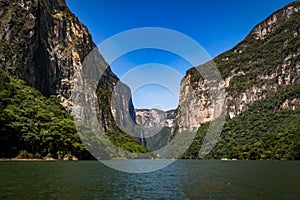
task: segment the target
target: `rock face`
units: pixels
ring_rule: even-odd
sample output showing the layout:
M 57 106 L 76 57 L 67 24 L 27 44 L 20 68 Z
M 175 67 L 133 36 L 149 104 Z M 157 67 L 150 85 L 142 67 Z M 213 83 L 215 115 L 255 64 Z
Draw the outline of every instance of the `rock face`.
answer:
M 254 38 L 258 39 L 256 40 L 263 39 L 268 35 L 277 29 L 281 24 L 286 22 L 287 21 L 292 17 L 294 13 L 299 11 L 299 5 L 294 4 L 293 6 L 292 4 L 277 12 L 275 13 L 270 16 L 265 20 L 254 28 L 252 32 L 256 37 Z M 294 33 L 294 34 L 298 34 L 299 30 L 297 28 Z
M 74 77 L 83 70 L 83 64 L 86 58 L 92 50 L 96 48 L 86 27 L 70 11 L 66 5 L 65 0 L 1 0 L 0 5 L 0 67 L 8 74 L 25 80 L 28 85 L 37 89 L 46 96 L 56 95 L 66 110 L 71 111 L 72 107 L 72 91 L 74 87 Z M 113 120 L 111 110 L 109 106 L 111 102 L 111 92 L 119 80 L 111 70 L 98 51 L 96 49 L 94 53 L 97 58 L 97 66 L 105 70 L 98 84 L 98 95 L 99 101 L 103 106 L 99 105 L 99 120 L 101 120 L 105 130 L 113 127 Z M 126 85 L 123 85 L 121 93 L 118 97 L 120 101 L 124 103 L 123 108 L 130 108 L 133 117 L 133 106 L 131 101 L 130 90 Z M 119 109 L 117 115 L 122 117 L 125 112 Z
M 0 15 L 1 19 L 0 36 L 1 41 L 0 48 L 0 65 L 9 74 L 23 79 L 31 86 L 39 90 L 46 96 L 57 95 L 66 109 L 70 109 L 71 104 L 70 99 L 74 73 L 81 69 L 81 64 L 87 55 L 95 46 L 87 29 L 68 9 L 64 0 L 57 0 L 53 1 L 47 0 L 5 0 L 0 2 Z
M 46 96 L 56 95 L 66 110 L 71 111 L 72 107 L 72 95 L 76 75 L 85 69 L 83 64 L 85 59 L 96 46 L 86 28 L 68 9 L 64 0 L 0 0 L 0 66 L 7 74 L 21 78 L 29 85 L 39 90 Z M 225 88 L 227 107 L 226 112 L 229 117 L 233 118 L 248 109 L 249 105 L 258 100 L 266 98 L 270 93 L 275 93 L 281 87 L 288 87 L 300 83 L 300 2 L 294 2 L 273 14 L 254 28 L 246 38 L 234 48 L 217 57 L 213 61 L 219 69 L 223 79 L 216 87 Z M 103 70 L 103 74 L 98 82 L 95 95 L 98 102 L 98 120 L 102 123 L 104 131 L 122 129 L 133 132 L 137 124 L 144 128 L 143 135 L 151 149 L 158 149 L 168 142 L 170 136 L 176 129 L 180 131 L 199 128 L 203 124 L 211 121 L 218 117 L 219 107 L 216 112 L 213 106 L 218 105 L 218 101 L 212 103 L 209 88 L 214 80 L 209 81 L 201 77 L 195 68 L 188 70 L 181 84 L 180 99 L 178 110 L 164 112 L 159 110 L 134 110 L 131 98 L 131 91 L 127 86 L 121 83 L 102 57 L 96 49 L 95 54 L 97 66 Z M 295 109 L 299 106 L 300 98 L 287 99 L 283 104 L 278 106 L 282 109 Z M 78 115 L 82 115 L 79 108 Z M 98 71 L 89 71 L 93 74 Z M 87 82 L 78 82 L 83 85 Z M 88 99 L 89 95 L 82 98 Z M 159 132 L 154 136 L 154 132 Z
M 265 98 L 269 93 L 276 92 L 279 87 L 290 87 L 288 86 L 300 83 L 300 41 L 299 37 L 300 19 L 300 2 L 296 2 L 286 6 L 273 14 L 254 28 L 246 38 L 234 48 L 216 57 L 213 61 L 219 69 L 224 81 L 220 85 L 226 89 L 227 114 L 231 119 L 247 109 L 247 107 L 257 100 Z M 212 114 L 210 96 L 208 88 L 209 82 L 201 77 L 195 68 L 188 70 L 184 79 L 181 85 L 178 126 L 180 131 L 189 128 L 198 128 L 205 123 L 211 121 L 215 118 Z M 287 99 L 286 103 L 282 107 L 289 107 L 295 109 L 295 104 L 300 99 L 295 99 L 291 101 Z
M 130 134 L 135 131 L 133 130 L 135 125 L 136 127 L 136 121 L 134 107 L 132 101 L 131 91 L 129 87 L 121 82 L 117 78 L 118 82 L 115 83 L 115 87 L 110 89 L 114 92 L 112 92 L 111 103 L 111 111 L 115 121 L 116 121 L 117 125 Z M 141 135 L 136 135 L 134 136 L 138 137 Z
M 179 111 L 178 124 L 179 132 L 186 131 L 190 131 L 199 128 L 199 125 L 213 120 L 221 115 L 224 104 L 224 81 L 220 80 L 216 77 L 219 81 L 213 80 L 215 79 L 210 80 L 204 79 L 200 74 L 200 69 L 199 71 L 195 68 L 193 68 L 189 70 L 188 69 L 187 74 L 181 82 L 180 91 Z M 206 64 L 208 65 L 200 66 L 205 68 L 211 66 L 212 62 Z M 219 92 L 212 96 L 215 89 Z
M 1 0 L 0 5 L 0 68 L 7 74 L 25 80 L 26 84 L 37 89 L 46 97 L 56 96 L 64 108 L 73 115 L 78 133 L 85 147 L 95 158 L 114 159 L 133 157 L 128 152 L 140 153 L 147 151 L 136 138 L 125 134 L 130 125 L 135 124 L 134 113 L 130 89 L 124 84 L 120 82 L 118 78 L 112 71 L 96 47 L 86 27 L 70 11 L 66 5 L 65 0 Z M 113 107 L 114 101 L 118 102 L 118 110 Z M 125 149 L 121 153 L 116 146 Z M 132 122 L 128 127 L 127 121 Z M 122 127 L 126 127 L 125 131 Z
M 135 109 L 136 120 L 137 124 L 138 124 L 144 128 L 145 132 L 145 136 L 146 138 L 150 137 L 156 133 L 158 133 L 162 128 L 167 127 L 173 129 L 175 126 L 177 119 L 177 110 L 161 111 L 163 110 L 153 109 Z
M 142 135 L 145 141 L 146 146 L 148 149 L 157 150 L 167 145 L 169 142 L 170 137 L 173 133 L 175 129 L 177 123 L 178 115 L 177 109 L 174 110 L 164 111 L 156 109 L 135 109 L 136 121 L 136 122 L 139 126 L 141 131 L 143 134 Z

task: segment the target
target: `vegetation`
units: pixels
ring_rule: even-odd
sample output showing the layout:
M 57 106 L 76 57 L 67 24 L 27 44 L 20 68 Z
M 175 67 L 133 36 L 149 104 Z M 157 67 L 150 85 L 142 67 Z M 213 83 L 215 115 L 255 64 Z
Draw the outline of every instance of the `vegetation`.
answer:
M 15 157 L 19 154 L 23 158 L 25 153 L 29 157 L 38 157 L 45 156 L 50 153 L 54 157 L 58 157 L 59 153 L 64 155 L 70 153 L 80 158 L 83 158 L 89 155 L 84 147 L 81 143 L 78 135 L 72 118 L 60 105 L 55 97 L 46 98 L 37 91 L 30 87 L 25 85 L 24 81 L 17 79 L 7 77 L 1 70 L 0 75 L 0 121 L 1 126 L 0 145 L 0 157 Z
M 292 68 L 300 62 L 299 49 L 300 45 L 299 34 L 300 13 L 296 12 L 283 22 L 279 22 L 275 30 L 261 39 L 255 39 L 256 35 L 252 33 L 236 47 L 214 59 L 224 79 L 233 76 L 226 91 L 232 98 L 228 104 L 235 105 L 241 93 L 254 86 L 259 87 L 263 85 L 267 88 L 261 95 L 267 98 L 255 102 L 251 105 L 246 105 L 249 109 L 232 119 L 227 118 L 224 129 L 219 141 L 213 150 L 205 157 L 216 159 L 224 158 L 251 159 L 300 159 L 300 111 L 299 106 L 285 108 L 281 107 L 286 100 L 300 99 L 300 88 L 299 84 L 287 86 L 278 86 L 278 79 L 281 75 L 285 78 L 282 71 L 291 71 L 290 81 L 299 82 L 299 72 Z M 70 157 L 74 155 L 80 159 L 87 159 L 92 158 L 86 148 L 93 146 L 103 149 L 98 156 L 102 158 L 111 158 L 117 154 L 101 137 L 92 133 L 84 127 L 80 127 L 82 132 L 89 137 L 85 140 L 86 147 L 82 143 L 78 134 L 72 118 L 59 103 L 55 96 L 47 98 L 36 90 L 28 86 L 20 79 L 9 77 L 0 70 L 0 157 L 41 158 L 51 155 L 56 158 Z M 14 25 L 9 32 L 11 38 L 18 38 L 12 41 L 0 41 L 0 50 L 7 62 L 1 65 L 6 72 L 16 77 L 24 77 L 26 69 L 32 66 L 32 60 L 43 56 L 26 55 L 23 47 L 28 46 L 23 36 L 29 34 L 33 25 L 25 18 L 19 5 L 8 9 L 3 19 Z M 111 74 L 107 74 L 103 83 L 97 91 L 99 111 L 99 118 L 104 125 L 105 132 L 111 142 L 115 145 L 130 152 L 141 153 L 150 152 L 146 148 L 142 147 L 136 138 L 126 135 L 115 123 L 111 112 L 110 105 L 112 86 L 107 86 L 114 82 Z M 208 122 L 200 128 L 193 143 L 183 156 L 183 158 L 197 159 L 199 150 L 209 126 Z M 173 138 L 168 128 L 164 128 L 158 137 L 153 137 L 149 144 L 154 149 L 160 148 L 162 144 L 166 143 L 169 137 Z M 204 80 L 194 67 L 186 73 L 190 75 L 191 85 L 197 89 L 199 80 Z M 63 18 L 71 18 L 76 22 L 77 18 L 70 14 L 70 10 L 66 8 L 61 11 Z M 89 45 L 76 40 L 75 47 L 84 50 Z M 45 12 L 49 15 L 53 12 L 45 6 Z M 7 7 L 7 2 L 0 2 L 3 8 Z M 39 59 L 37 63 L 45 63 Z M 267 76 L 266 80 L 260 76 Z M 275 86 L 278 91 L 273 90 Z M 179 129 L 177 124 L 175 130 Z M 285 62 L 290 62 L 287 66 Z M 124 154 L 122 158 L 128 156 Z
M 259 95 L 262 99 L 255 102 L 246 104 L 247 110 L 232 119 L 227 118 L 220 138 L 217 144 L 213 149 L 206 157 L 206 159 L 219 159 L 223 158 L 234 159 L 280 159 L 289 160 L 300 159 L 300 105 L 291 105 L 286 108 L 282 106 L 287 99 L 290 102 L 294 100 L 299 101 L 300 97 L 300 80 L 298 68 L 300 61 L 300 31 L 299 27 L 300 23 L 300 12 L 295 12 L 288 17 L 281 16 L 283 10 L 292 5 L 299 5 L 299 2 L 295 2 L 280 10 L 281 14 L 277 14 L 277 22 L 269 26 L 273 30 L 260 39 L 257 35 L 254 30 L 240 43 L 232 49 L 220 55 L 213 60 L 216 65 L 219 69 L 223 79 L 231 80 L 226 90 L 227 94 L 230 98 L 226 106 L 238 105 L 241 100 L 241 94 L 254 87 L 262 89 Z M 183 158 L 187 158 L 197 159 L 202 142 L 210 124 L 208 123 L 199 128 L 198 133 L 193 143 L 183 156 Z M 193 81 L 192 85 L 196 91 L 197 82 L 201 81 L 201 76 L 195 69 L 191 69 L 186 73 L 191 75 L 190 80 Z M 268 26 L 265 20 L 254 29 L 267 27 Z
M 131 136 L 127 135 L 117 128 L 114 130 L 109 130 L 106 134 L 109 138 L 112 143 L 117 146 L 129 152 L 134 153 L 146 153 L 150 152 L 150 151 L 141 145 L 139 143 L 137 139 Z
M 164 147 L 168 144 L 168 141 L 172 133 L 172 129 L 168 127 L 163 127 L 159 132 L 151 137 L 147 138 L 146 139 L 147 144 L 147 148 L 153 150 L 158 150 Z
M 234 159 L 272 159 L 295 160 L 300 160 L 300 106 L 295 106 L 294 110 L 290 108 L 282 108 L 283 103 L 288 99 L 291 100 L 300 98 L 300 84 L 287 87 L 280 87 L 277 93 L 274 93 L 265 99 L 254 102 L 247 111 L 244 112 L 232 119 L 227 118 L 219 141 L 213 149 L 206 157 L 208 159 L 219 159 L 223 158 Z M 197 135 L 191 146 L 183 156 L 183 158 L 192 159 L 197 159 L 199 151 L 205 135 L 209 127 L 209 123 L 202 126 L 198 131 Z
M 112 143 L 117 146 L 129 152 L 136 153 L 145 153 L 150 152 L 149 150 L 142 146 L 139 142 L 137 138 L 131 136 L 124 133 L 120 128 L 115 121 L 113 116 L 111 112 L 111 99 L 112 94 L 111 89 L 107 89 L 105 85 L 103 84 L 102 86 L 97 89 L 98 104 L 100 112 L 98 119 L 101 120 L 102 124 L 104 124 L 104 127 L 106 134 L 109 138 Z
M 19 79 L 8 77 L 5 73 L 0 70 L 0 157 L 13 158 L 13 157 L 26 158 L 41 158 L 50 154 L 55 158 L 63 158 L 64 155 L 74 155 L 80 159 L 92 159 L 92 157 L 83 145 L 78 134 L 72 118 L 59 103 L 55 96 L 48 98 L 44 97 L 41 93 L 25 84 L 25 82 Z M 107 134 L 112 142 L 118 146 L 130 152 L 148 152 L 148 150 L 141 146 L 135 138 L 130 137 L 116 129 L 114 130 L 107 130 Z M 106 146 L 99 139 L 94 138 L 95 145 L 101 146 L 106 150 Z M 113 157 L 112 153 L 107 152 L 103 157 L 108 158 Z M 90 133 L 91 137 L 87 140 L 91 143 L 93 135 Z
M 272 32 L 268 34 L 262 39 L 255 39 L 256 35 L 252 32 L 240 43 L 237 46 L 215 58 L 214 61 L 220 71 L 223 78 L 225 79 L 241 71 L 243 75 L 234 76 L 230 82 L 227 92 L 234 97 L 238 97 L 237 96 L 253 86 L 272 85 L 278 82 L 277 77 L 269 79 L 262 79 L 258 76 L 270 76 L 275 73 L 277 68 L 278 72 L 282 71 L 284 60 L 289 56 L 299 53 L 300 41 L 300 35 L 295 36 L 294 34 L 298 29 L 300 22 L 300 12 L 296 12 L 283 23 L 278 23 L 277 28 Z M 300 55 L 295 55 L 290 59 L 291 63 L 286 67 L 286 71 L 300 61 Z

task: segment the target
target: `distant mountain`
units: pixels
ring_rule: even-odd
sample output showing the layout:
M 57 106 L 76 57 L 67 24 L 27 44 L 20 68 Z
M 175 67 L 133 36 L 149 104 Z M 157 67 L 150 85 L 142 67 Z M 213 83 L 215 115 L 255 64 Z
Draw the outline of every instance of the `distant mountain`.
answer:
M 74 86 L 76 74 L 80 73 L 83 69 L 83 62 L 87 55 L 96 47 L 87 29 L 68 8 L 64 0 L 0 0 L 0 68 L 3 72 L 14 80 L 23 79 L 27 85 L 37 90 L 46 97 L 41 99 L 47 105 L 48 98 L 54 95 L 58 98 L 62 111 L 66 109 L 69 113 L 72 109 L 72 90 Z M 146 152 L 147 150 L 140 145 L 137 139 L 124 134 L 117 126 L 112 114 L 110 105 L 113 88 L 119 80 L 111 70 L 98 51 L 94 50 L 94 55 L 98 62 L 95 65 L 105 70 L 98 84 L 97 93 L 97 98 L 99 103 L 97 112 L 99 121 L 102 121 L 102 128 L 106 133 L 114 144 L 133 152 Z M 50 146 L 47 150 L 39 151 L 36 143 L 31 144 L 29 140 L 25 139 L 23 133 L 27 134 L 26 127 L 22 127 L 22 122 L 17 119 L 12 119 L 2 115 L 1 122 L 1 133 L 0 142 L 9 144 L 14 142 L 8 141 L 11 133 L 19 135 L 20 145 L 6 145 L 4 149 L 1 148 L 0 157 L 15 156 L 24 150 L 29 151 L 30 154 L 44 154 L 49 153 L 56 156 L 58 149 Z M 131 93 L 129 88 L 123 84 L 122 90 L 118 98 L 125 104 L 123 107 L 130 110 L 133 117 L 134 109 L 131 100 Z M 29 113 L 23 110 L 23 115 L 27 120 L 32 121 L 39 120 L 35 118 L 36 112 Z M 12 105 L 17 106 L 12 101 L 5 104 L 1 104 L 1 113 L 7 112 Z M 42 137 L 41 128 L 37 126 L 32 134 L 37 139 Z M 115 156 L 115 152 L 106 149 L 104 154 L 98 156 L 107 158 Z M 64 133 L 51 138 L 51 144 L 58 143 Z M 63 147 L 61 151 L 65 154 L 69 152 L 70 154 L 75 153 L 71 148 Z M 121 109 L 116 110 L 118 116 L 128 114 Z M 16 123 L 20 123 L 20 129 L 25 130 L 21 132 L 15 126 Z M 36 98 L 29 91 L 28 98 Z M 74 109 L 75 114 L 83 114 Z M 10 98 L 20 98 L 15 95 Z M 68 132 L 66 126 L 63 132 Z M 76 134 L 73 130 L 71 134 Z M 30 103 L 28 106 L 34 106 Z M 48 122 L 54 122 L 49 119 Z
M 256 26 L 245 39 L 232 49 L 218 56 L 211 62 L 198 67 L 204 67 L 214 62 L 219 69 L 224 80 L 221 84 L 225 87 L 227 107 L 226 113 L 227 117 L 224 128 L 218 143 L 206 158 L 271 159 L 300 159 L 300 1 L 288 5 L 271 15 L 265 20 Z M 195 141 L 183 157 L 188 158 L 198 158 L 198 152 L 210 122 L 214 120 L 210 99 L 207 80 L 202 79 L 196 68 L 189 69 L 181 85 L 180 99 L 178 125 L 180 130 L 191 128 L 199 128 Z
M 163 147 L 168 144 L 170 136 L 171 136 L 174 131 L 175 126 L 177 123 L 177 119 L 178 115 L 177 110 L 161 111 L 163 110 L 155 109 L 135 109 L 136 121 L 136 123 L 142 127 L 143 136 L 145 139 L 147 148 L 153 150 L 157 150 Z

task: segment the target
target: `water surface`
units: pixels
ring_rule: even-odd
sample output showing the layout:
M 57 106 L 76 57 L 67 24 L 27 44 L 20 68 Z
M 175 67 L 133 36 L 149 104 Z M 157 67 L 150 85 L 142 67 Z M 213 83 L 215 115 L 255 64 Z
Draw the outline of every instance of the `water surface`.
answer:
M 57 199 L 61 200 L 78 199 L 178 199 L 296 199 L 300 199 L 300 162 L 292 161 L 207 161 L 179 160 L 165 168 L 154 172 L 139 174 L 133 174 L 121 172 L 111 169 L 96 161 L 62 162 L 64 161 L 44 162 L 0 162 L 0 199 Z M 149 164 L 149 161 L 145 162 L 141 162 L 141 167 Z M 131 161 L 126 161 L 129 167 Z M 115 162 L 125 162 L 123 161 L 112 161 Z

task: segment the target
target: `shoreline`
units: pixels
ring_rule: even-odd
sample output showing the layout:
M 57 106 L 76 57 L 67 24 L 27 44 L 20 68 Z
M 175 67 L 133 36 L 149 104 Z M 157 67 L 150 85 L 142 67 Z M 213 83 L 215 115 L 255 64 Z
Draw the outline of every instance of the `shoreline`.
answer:
M 19 162 L 17 161 L 33 162 L 37 161 L 38 162 L 44 162 L 67 161 L 98 161 L 96 160 L 73 160 L 55 159 L 27 159 L 9 158 L 0 158 L 0 162 L 15 162 L 13 161 Z M 230 159 L 204 159 L 207 161 L 298 161 L 296 160 L 267 160 L 269 159 L 264 160 L 260 159 L 256 160 L 248 160 Z M 188 160 L 195 161 L 200 159 L 176 159 L 179 160 Z M 153 159 L 156 160 L 165 160 L 163 159 Z M 145 159 L 146 160 L 152 160 L 150 159 Z M 143 159 L 141 159 L 141 160 L 145 160 Z M 128 159 L 123 159 L 126 160 Z
M 58 159 L 54 159 L 50 160 L 46 159 L 25 159 L 11 158 L 0 158 L 0 162 L 3 161 L 60 161 Z
M 33 161 L 31 162 L 36 161 L 44 161 L 48 162 L 55 161 L 79 161 L 77 160 L 71 160 L 55 159 L 26 159 L 10 158 L 0 158 L 0 162 L 4 162 L 15 161 L 29 161 L 27 162 Z

